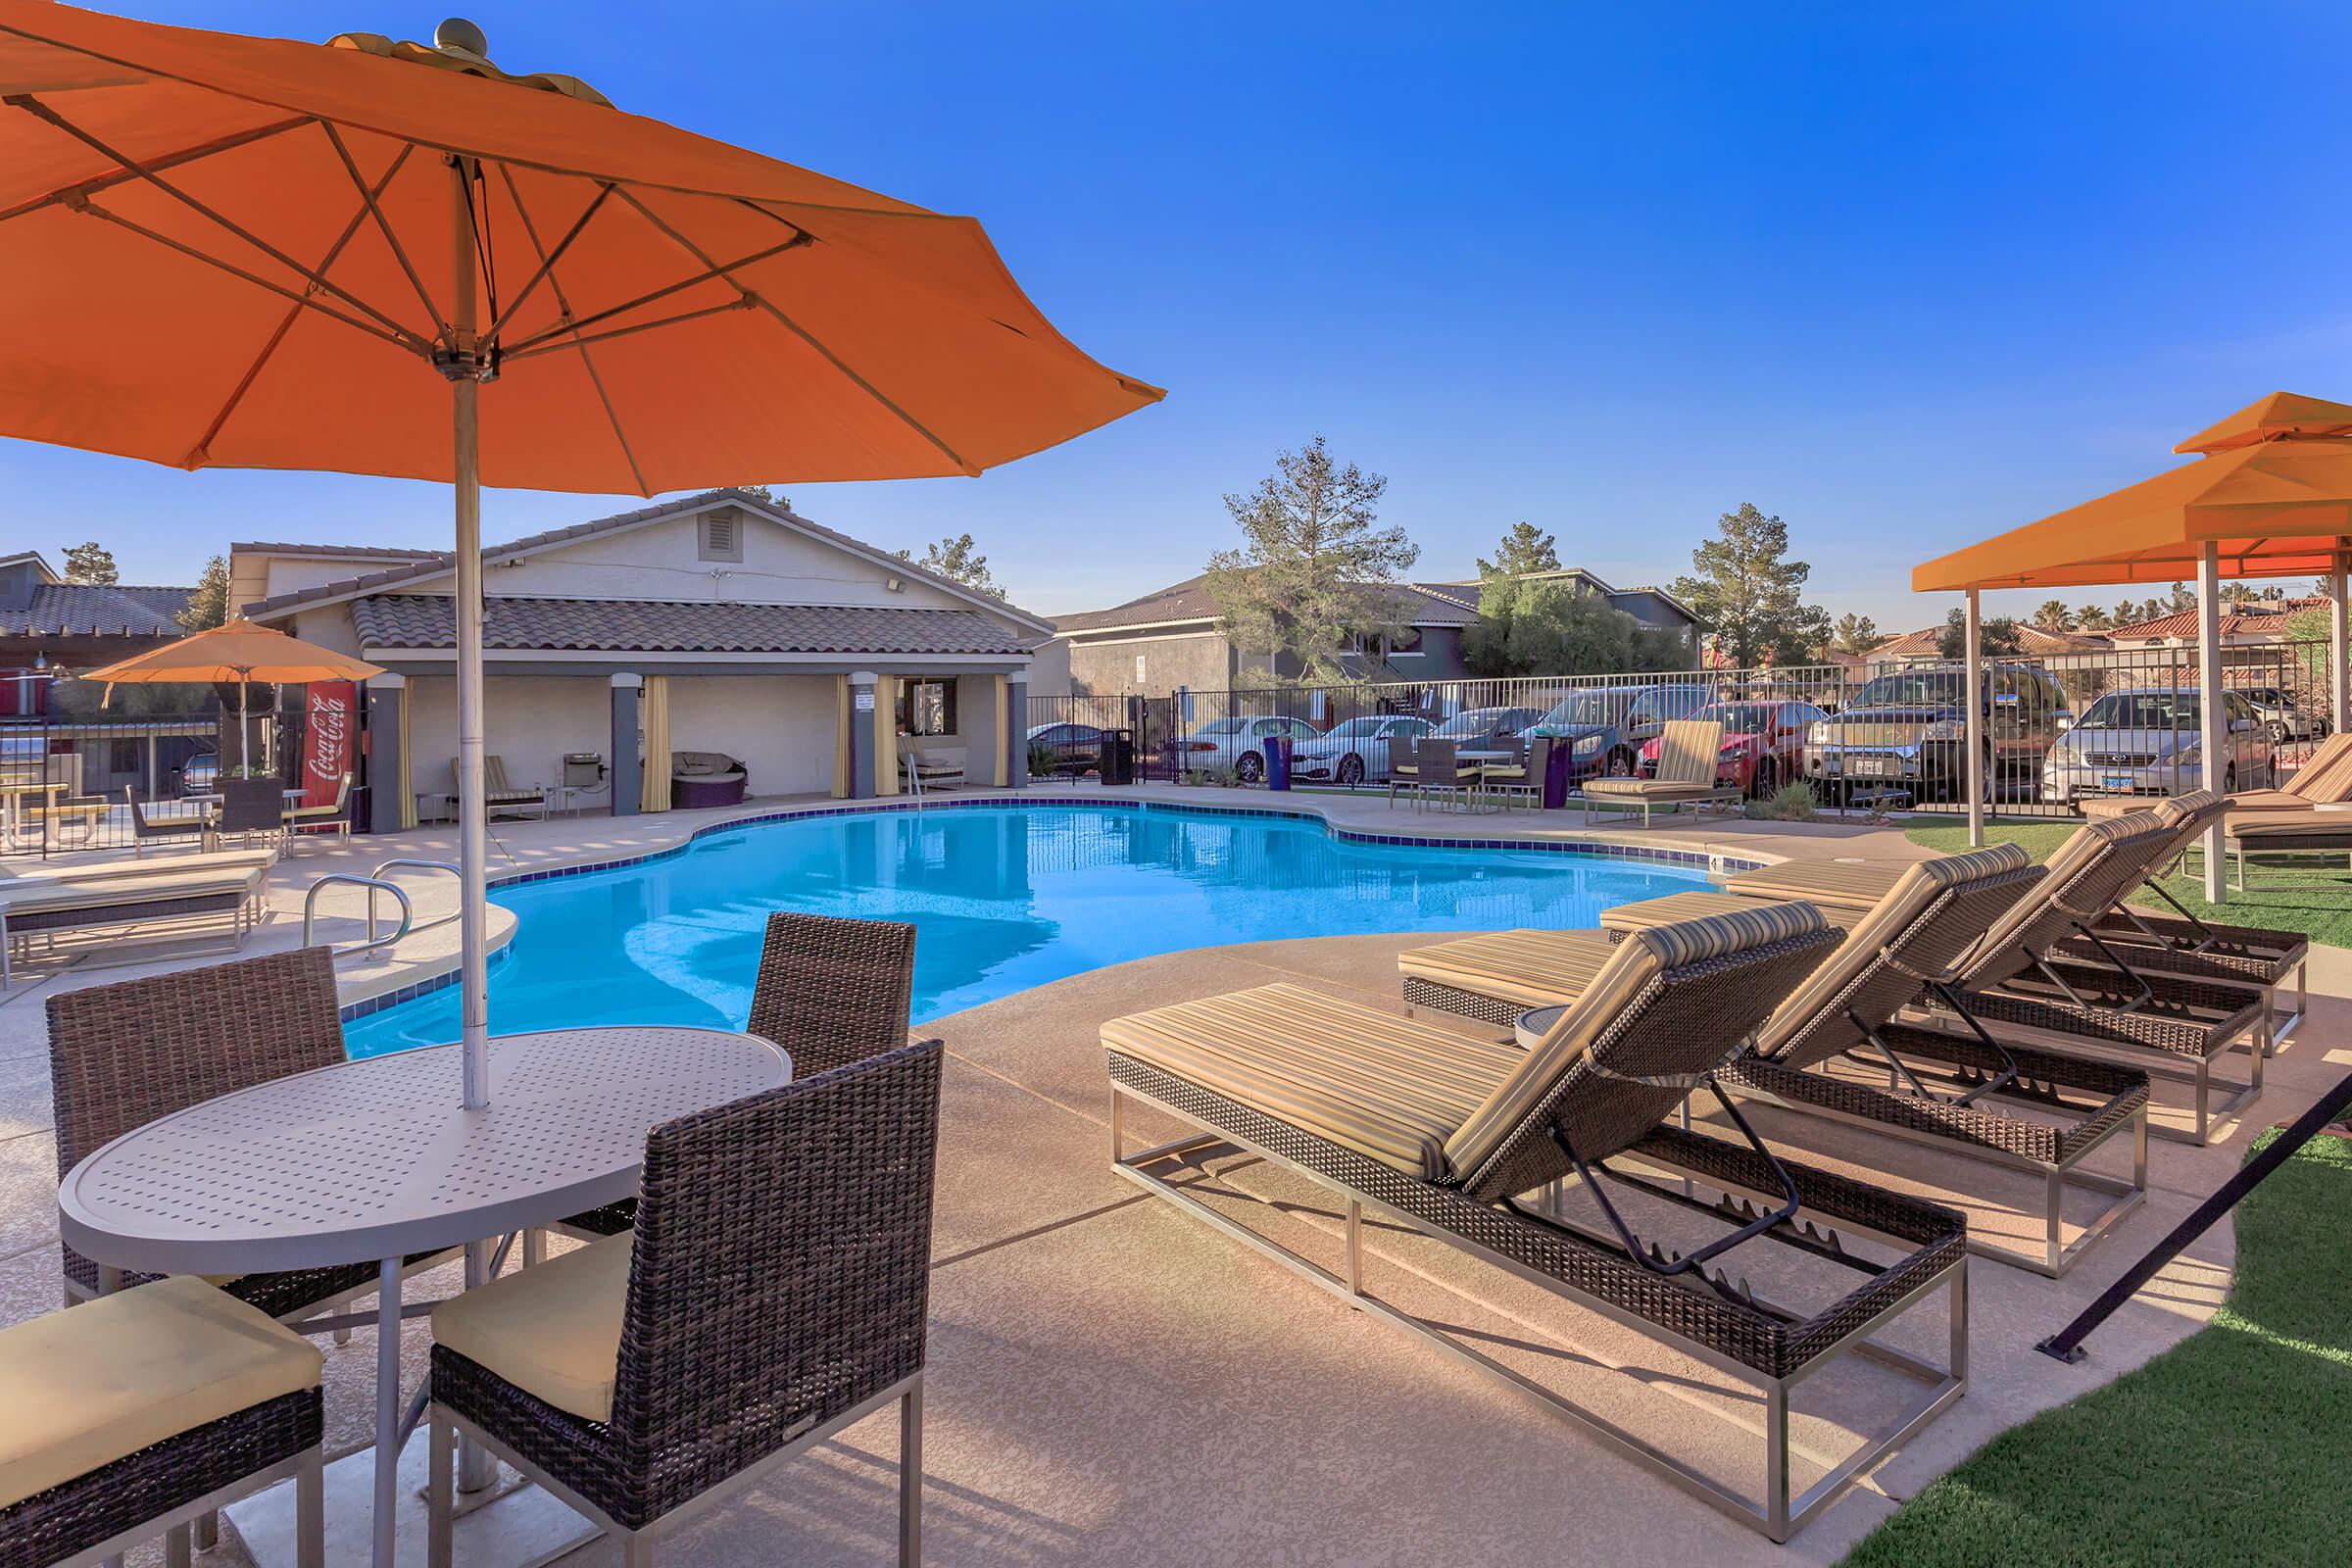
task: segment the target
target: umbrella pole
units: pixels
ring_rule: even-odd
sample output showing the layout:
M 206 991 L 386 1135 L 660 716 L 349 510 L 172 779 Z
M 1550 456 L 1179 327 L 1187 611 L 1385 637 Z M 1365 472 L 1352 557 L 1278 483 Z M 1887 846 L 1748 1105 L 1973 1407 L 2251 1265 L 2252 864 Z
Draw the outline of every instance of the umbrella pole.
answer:
M 452 368 L 455 502 L 455 613 L 457 637 L 459 814 L 461 834 L 463 1105 L 469 1109 L 486 1107 L 489 1098 L 486 970 L 486 858 L 484 703 L 480 532 L 478 391 L 472 361 L 475 344 L 475 244 L 466 161 L 453 158 L 454 231 L 453 324 L 457 353 Z

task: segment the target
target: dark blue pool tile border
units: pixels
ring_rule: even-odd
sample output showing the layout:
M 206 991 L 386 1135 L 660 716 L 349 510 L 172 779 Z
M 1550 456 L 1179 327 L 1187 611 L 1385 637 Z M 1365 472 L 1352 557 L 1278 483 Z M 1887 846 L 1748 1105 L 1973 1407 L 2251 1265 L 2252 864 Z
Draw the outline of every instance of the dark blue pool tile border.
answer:
M 486 882 L 489 891 L 657 862 L 684 854 L 704 837 L 760 824 L 884 811 L 934 811 L 982 808 L 1078 807 L 1210 816 L 1272 817 L 1315 823 L 1341 841 L 1398 847 L 1557 854 L 1741 871 L 1759 868 L 1767 862 L 1686 850 L 1570 840 L 1475 839 L 1369 832 L 1342 826 L 1315 811 L 1272 807 L 1233 807 L 1088 796 L 960 795 L 949 801 L 896 800 L 838 805 L 760 813 L 707 824 L 674 845 L 641 854 L 493 877 Z M 454 969 L 339 1008 L 346 1023 L 458 984 L 459 970 Z M 493 965 L 506 956 L 507 948 L 490 955 Z

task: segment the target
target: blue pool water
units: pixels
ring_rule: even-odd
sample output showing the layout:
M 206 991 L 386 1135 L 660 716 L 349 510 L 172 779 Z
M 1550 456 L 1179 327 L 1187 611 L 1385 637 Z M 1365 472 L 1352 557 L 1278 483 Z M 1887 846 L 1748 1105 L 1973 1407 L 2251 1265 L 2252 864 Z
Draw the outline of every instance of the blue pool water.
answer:
M 519 920 L 511 949 L 491 968 L 491 1030 L 501 1033 L 588 1024 L 653 1023 L 743 1027 L 766 914 L 779 908 L 911 921 L 919 928 L 913 1016 L 922 1021 L 1087 970 L 1153 955 L 1219 944 L 1340 934 L 1593 926 L 1606 907 L 1705 884 L 1703 869 L 1590 855 L 1364 844 L 1339 840 L 1313 819 L 1056 805 L 844 813 L 740 827 L 698 839 L 683 853 L 630 866 L 528 883 L 493 893 Z M 351 1054 L 365 1055 L 458 1038 L 458 990 L 450 987 L 351 1021 L 345 1033 Z

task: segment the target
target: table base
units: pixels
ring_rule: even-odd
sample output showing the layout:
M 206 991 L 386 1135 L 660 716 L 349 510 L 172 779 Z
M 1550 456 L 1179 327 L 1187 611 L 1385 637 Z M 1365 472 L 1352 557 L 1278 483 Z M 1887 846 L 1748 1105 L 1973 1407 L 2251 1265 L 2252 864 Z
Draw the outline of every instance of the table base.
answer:
M 602 1535 L 599 1529 L 556 1497 L 501 1465 L 497 1482 L 483 1494 L 460 1494 L 453 1534 L 456 1563 L 483 1568 L 542 1568 Z M 325 1560 L 331 1564 L 366 1563 L 371 1550 L 374 1450 L 368 1447 L 325 1466 Z M 244 1498 L 223 1510 L 223 1516 L 260 1568 L 296 1568 L 294 1488 L 287 1482 Z M 424 1490 L 427 1479 L 429 1436 L 421 1424 L 401 1452 L 395 1526 L 396 1550 L 401 1564 L 423 1564 L 426 1554 L 428 1520 Z

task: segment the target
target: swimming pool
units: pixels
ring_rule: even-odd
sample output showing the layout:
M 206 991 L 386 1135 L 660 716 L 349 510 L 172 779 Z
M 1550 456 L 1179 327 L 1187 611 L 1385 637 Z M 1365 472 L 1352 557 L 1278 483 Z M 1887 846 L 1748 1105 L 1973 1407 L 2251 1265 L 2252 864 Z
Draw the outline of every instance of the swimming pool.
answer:
M 591 1024 L 658 1023 L 741 1028 L 746 1022 L 764 919 L 774 909 L 912 921 L 918 928 L 913 1016 L 919 1022 L 1101 966 L 1196 947 L 1319 935 L 1592 926 L 1609 906 L 1705 884 L 1705 867 L 1590 854 L 1366 843 L 1338 837 L 1315 818 L 1094 805 L 971 806 L 816 815 L 725 828 L 653 860 L 494 889 L 493 899 L 518 917 L 514 940 L 490 969 L 493 1033 Z M 460 994 L 453 985 L 350 1020 L 345 1039 L 354 1056 L 457 1039 Z

